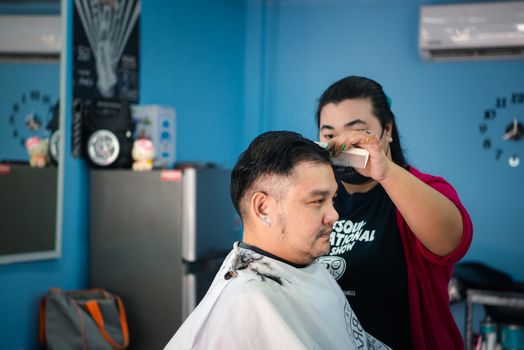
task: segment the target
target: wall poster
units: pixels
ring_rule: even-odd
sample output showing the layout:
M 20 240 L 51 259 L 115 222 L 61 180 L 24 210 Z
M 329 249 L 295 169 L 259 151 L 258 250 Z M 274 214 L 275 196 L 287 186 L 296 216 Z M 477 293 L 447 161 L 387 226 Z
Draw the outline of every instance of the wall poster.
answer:
M 139 20 L 141 9 L 140 0 L 75 0 L 73 11 L 73 124 L 72 135 L 73 139 L 72 148 L 73 156 L 84 156 L 85 132 L 85 125 L 82 121 L 91 104 L 95 101 L 114 101 L 121 100 L 130 103 L 138 103 L 139 97 L 138 85 L 139 75 Z

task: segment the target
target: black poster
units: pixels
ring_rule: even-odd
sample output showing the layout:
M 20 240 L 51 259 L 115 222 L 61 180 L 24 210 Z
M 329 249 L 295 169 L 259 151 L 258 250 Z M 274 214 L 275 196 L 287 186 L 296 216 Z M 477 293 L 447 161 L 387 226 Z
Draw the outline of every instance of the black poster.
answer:
M 130 103 L 138 103 L 139 55 L 139 20 L 141 9 L 140 0 L 75 0 L 73 14 L 73 118 L 73 156 L 80 156 L 82 152 L 82 114 L 94 100 L 104 100 L 123 99 Z

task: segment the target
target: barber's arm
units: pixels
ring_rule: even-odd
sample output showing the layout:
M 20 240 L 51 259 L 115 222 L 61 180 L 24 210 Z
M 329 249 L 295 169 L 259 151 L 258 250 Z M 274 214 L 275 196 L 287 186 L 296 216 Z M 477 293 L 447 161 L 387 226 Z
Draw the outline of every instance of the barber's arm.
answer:
M 463 225 L 462 218 L 458 209 L 449 199 L 414 176 L 406 170 L 394 163 L 390 160 L 384 177 L 379 181 L 397 207 L 411 229 L 424 246 L 433 253 L 442 256 L 447 255 L 457 248 L 461 240 L 463 232 Z
M 458 209 L 448 198 L 420 180 L 388 158 L 381 140 L 377 135 L 367 133 L 363 131 L 350 131 L 344 135 L 332 139 L 330 148 L 339 150 L 343 144 L 348 144 L 363 148 L 369 151 L 370 155 L 368 163 L 365 169 L 359 169 L 364 175 L 369 176 L 381 184 L 400 212 L 413 232 L 425 247 L 434 254 L 444 257 L 454 251 L 460 243 L 463 233 L 463 224 L 461 215 Z

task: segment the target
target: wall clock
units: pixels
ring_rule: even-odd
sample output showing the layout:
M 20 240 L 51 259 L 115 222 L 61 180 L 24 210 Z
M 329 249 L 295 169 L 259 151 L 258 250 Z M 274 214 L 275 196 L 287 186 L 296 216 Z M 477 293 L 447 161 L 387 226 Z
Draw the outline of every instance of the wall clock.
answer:
M 494 104 L 484 111 L 483 121 L 479 125 L 480 132 L 483 136 L 482 147 L 497 161 L 502 161 L 513 168 L 518 167 L 521 162 L 521 157 L 524 157 L 524 142 L 521 142 L 524 137 L 524 92 L 514 92 L 507 96 L 499 96 L 495 98 Z
M 45 137 L 48 132 L 44 130 L 51 117 L 52 111 L 50 96 L 37 90 L 33 90 L 22 93 L 19 99 L 13 102 L 9 123 L 11 127 L 11 135 L 18 142 L 20 146 L 25 148 L 25 140 L 29 137 L 36 136 Z

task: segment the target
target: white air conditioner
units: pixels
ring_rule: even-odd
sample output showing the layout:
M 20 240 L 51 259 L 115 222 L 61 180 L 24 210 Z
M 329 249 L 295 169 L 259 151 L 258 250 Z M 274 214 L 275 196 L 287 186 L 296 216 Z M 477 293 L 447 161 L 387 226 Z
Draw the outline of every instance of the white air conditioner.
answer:
M 59 57 L 62 45 L 61 20 L 59 15 L 0 15 L 0 58 L 5 59 L 58 59 Z
M 419 51 L 421 58 L 429 60 L 460 60 L 491 59 L 524 59 L 524 1 L 508 2 L 459 4 L 422 6 L 420 14 Z

